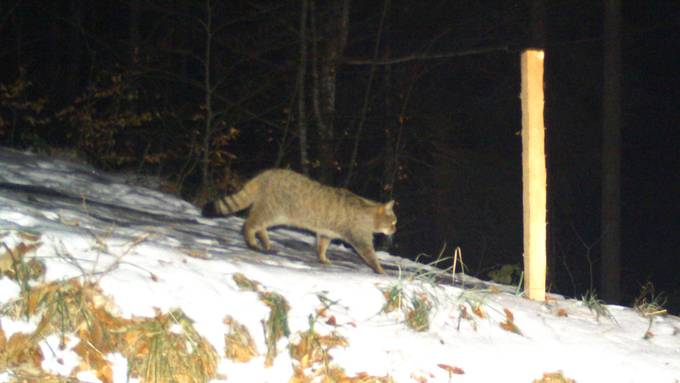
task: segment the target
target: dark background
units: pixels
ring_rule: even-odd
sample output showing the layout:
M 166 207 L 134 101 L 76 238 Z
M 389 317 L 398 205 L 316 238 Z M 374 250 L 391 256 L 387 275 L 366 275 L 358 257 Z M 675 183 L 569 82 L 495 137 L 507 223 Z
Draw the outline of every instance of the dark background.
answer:
M 159 176 L 169 189 L 198 204 L 211 191 L 230 189 L 257 171 L 274 165 L 300 170 L 296 80 L 299 52 L 300 1 L 62 1 L 25 1 L 0 1 L 0 144 L 63 155 L 69 152 L 107 170 L 124 170 Z M 396 198 L 399 226 L 391 252 L 432 262 L 446 243 L 445 257 L 450 257 L 455 246 L 461 246 L 469 272 L 484 278 L 503 265 L 522 265 L 520 68 L 519 55 L 531 42 L 531 1 L 392 1 L 386 11 L 378 50 L 380 59 L 419 56 L 389 65 L 356 64 L 373 58 L 384 2 L 353 1 L 350 8 L 347 43 L 337 64 L 335 134 L 330 145 L 334 154 L 332 182 L 341 186 L 346 178 L 356 137 L 359 151 L 348 188 L 372 199 Z M 679 225 L 680 185 L 677 131 L 680 126 L 680 4 L 676 1 L 622 1 L 622 239 L 621 252 L 624 303 L 631 303 L 648 280 L 667 297 L 670 310 L 680 311 Z M 557 0 L 544 2 L 546 115 L 550 202 L 549 225 L 550 290 L 576 297 L 599 285 L 600 196 L 603 66 L 603 2 L 586 0 Z M 209 19 L 213 29 L 209 70 L 213 93 L 214 135 L 204 143 L 206 107 L 205 28 Z M 313 165 L 323 155 L 312 115 L 310 63 L 306 88 L 312 177 L 321 170 Z M 333 22 L 332 1 L 316 1 L 313 13 L 319 26 Z M 367 86 L 372 77 L 367 112 L 359 129 Z M 394 183 L 386 187 L 386 166 L 393 166 Z M 205 151 L 209 153 L 207 178 L 200 171 Z

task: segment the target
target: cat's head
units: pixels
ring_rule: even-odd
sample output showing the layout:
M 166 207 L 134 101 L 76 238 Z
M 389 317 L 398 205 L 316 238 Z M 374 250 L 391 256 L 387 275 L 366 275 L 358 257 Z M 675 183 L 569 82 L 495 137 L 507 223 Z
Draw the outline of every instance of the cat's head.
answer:
M 397 218 L 395 213 L 393 209 L 394 205 L 394 200 L 381 204 L 377 207 L 376 213 L 374 217 L 374 232 L 378 233 L 382 233 L 389 236 L 393 235 L 396 231 Z

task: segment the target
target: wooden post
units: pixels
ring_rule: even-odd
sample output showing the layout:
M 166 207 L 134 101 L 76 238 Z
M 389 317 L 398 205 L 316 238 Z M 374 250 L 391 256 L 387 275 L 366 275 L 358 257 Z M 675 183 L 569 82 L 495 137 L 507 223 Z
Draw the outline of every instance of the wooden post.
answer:
M 540 301 L 545 301 L 546 265 L 546 166 L 545 151 L 543 75 L 544 71 L 544 50 L 525 50 L 521 56 L 521 72 L 522 132 L 523 204 L 524 256 L 524 286 L 528 299 Z

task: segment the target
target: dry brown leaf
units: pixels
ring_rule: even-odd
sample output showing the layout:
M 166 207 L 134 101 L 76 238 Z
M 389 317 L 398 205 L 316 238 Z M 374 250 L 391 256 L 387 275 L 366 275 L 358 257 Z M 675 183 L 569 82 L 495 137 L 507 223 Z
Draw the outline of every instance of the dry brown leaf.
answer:
M 0 249 L 1 253 L 0 254 L 0 274 L 5 274 L 14 279 L 18 279 L 23 277 L 15 275 L 21 270 L 15 270 L 17 264 L 24 262 L 24 256 L 38 248 L 42 244 L 39 242 L 27 244 L 22 242 L 11 249 L 3 243 Z
M 429 380 L 425 377 L 420 375 L 415 375 L 417 374 L 413 373 L 409 376 L 417 383 L 427 383 L 428 381 Z
M 2 327 L 2 325 L 0 322 L 0 350 L 6 350 L 5 349 L 7 341 L 5 333 Z M 1 354 L 1 351 L 0 352 Z
M 76 375 L 78 372 L 85 371 L 94 371 L 98 379 L 104 383 L 113 383 L 113 373 L 110 362 L 105 357 L 101 351 L 94 348 L 92 344 L 81 341 L 72 349 L 80 358 L 80 364 L 72 370 L 72 375 Z
M 447 364 L 437 364 L 438 367 L 443 369 L 448 372 L 449 376 L 456 374 L 461 375 L 459 374 L 464 374 L 464 370 L 458 367 L 449 365 Z
M 504 322 L 500 323 L 500 327 L 507 331 L 514 333 L 518 335 L 522 335 L 521 331 L 519 329 L 514 323 L 505 321 L 507 322 Z
M 22 242 L 17 245 L 13 251 L 14 256 L 16 260 L 23 258 L 26 254 L 31 252 L 38 248 L 41 244 L 40 242 L 28 244 Z
M 13 272 L 14 262 L 15 262 L 13 258 L 13 257 L 9 251 L 4 251 L 6 252 L 0 253 L 0 274 L 10 273 Z
M 507 331 L 514 333 L 518 335 L 523 335 L 519 328 L 518 328 L 514 322 L 514 316 L 510 310 L 506 308 L 504 308 L 504 312 L 506 316 L 506 320 L 504 322 L 500 323 L 500 327 Z
M 506 320 L 510 322 L 513 322 L 514 320 L 514 316 L 512 312 L 509 309 L 505 308 L 504 307 L 504 312 L 506 316 Z
M 18 366 L 27 364 L 39 369 L 43 360 L 43 356 L 40 348 L 37 343 L 30 334 L 20 333 L 15 333 L 10 337 L 4 350 L 0 355 L 3 355 L 8 367 Z
M 533 383 L 575 383 L 575 381 L 571 379 L 565 377 L 561 371 L 549 373 L 543 373 L 543 378 L 534 380 Z
M 478 305 L 474 307 L 473 312 L 476 315 L 480 318 L 485 319 L 486 317 L 486 316 L 481 306 L 482 305 Z
M 304 370 L 301 367 L 297 366 L 293 366 L 294 371 L 293 376 L 289 379 L 288 383 L 309 383 L 312 381 L 313 377 L 309 377 L 304 374 Z

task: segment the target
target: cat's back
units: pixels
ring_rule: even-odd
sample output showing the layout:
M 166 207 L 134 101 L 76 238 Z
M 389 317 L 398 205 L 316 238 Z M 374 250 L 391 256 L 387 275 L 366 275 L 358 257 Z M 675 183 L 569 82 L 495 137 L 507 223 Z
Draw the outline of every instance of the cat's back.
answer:
M 278 216 L 287 223 L 312 228 L 327 226 L 344 226 L 356 223 L 358 216 L 364 216 L 366 209 L 376 206 L 376 202 L 363 198 L 345 189 L 328 186 L 313 180 L 299 173 L 284 169 L 270 169 L 261 173 L 256 177 L 259 191 L 255 204 L 272 216 Z
M 313 184 L 320 184 L 301 174 L 292 170 L 277 168 L 273 168 L 262 171 L 253 178 L 256 179 L 260 182 L 271 187 L 282 185 L 291 185 L 300 186 L 305 185 L 310 186 Z
M 376 205 L 375 202 L 359 196 L 346 189 L 342 188 L 325 185 L 317 181 L 311 179 L 304 175 L 288 169 L 269 169 L 256 176 L 263 196 L 273 196 L 277 195 L 306 203 L 308 199 L 318 199 L 326 203 L 338 203 L 352 205 L 359 207 Z
M 290 169 L 268 169 L 257 175 L 254 179 L 257 183 L 261 200 L 268 197 L 280 196 L 283 198 L 290 198 L 303 196 L 317 193 L 327 187 L 301 174 L 291 170 Z

